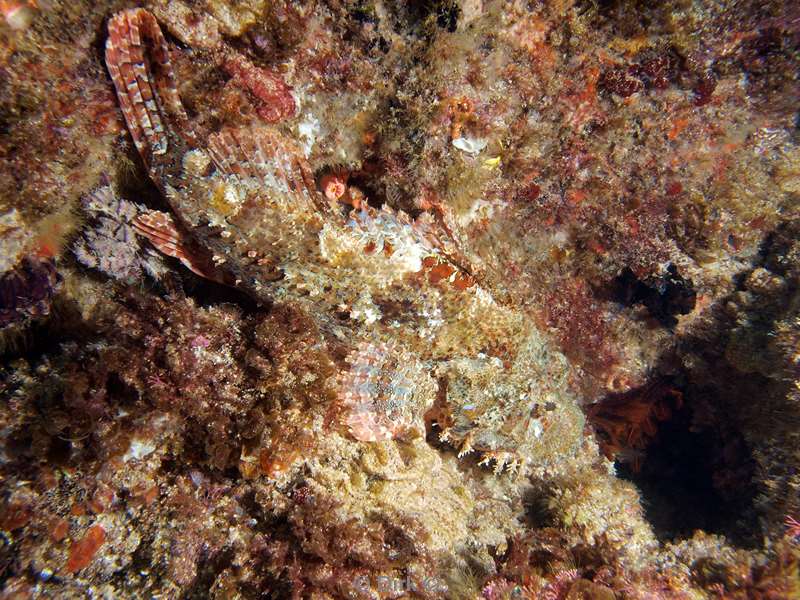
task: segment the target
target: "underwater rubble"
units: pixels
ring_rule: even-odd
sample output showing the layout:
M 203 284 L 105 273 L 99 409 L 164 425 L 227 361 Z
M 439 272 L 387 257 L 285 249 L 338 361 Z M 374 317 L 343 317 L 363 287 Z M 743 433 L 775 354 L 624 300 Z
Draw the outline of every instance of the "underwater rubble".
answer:
M 748 599 L 800 599 L 800 17 L 792 2 L 663 2 L 553 0 L 291 1 L 237 0 L 0 0 L 0 598 L 541 599 L 553 600 Z

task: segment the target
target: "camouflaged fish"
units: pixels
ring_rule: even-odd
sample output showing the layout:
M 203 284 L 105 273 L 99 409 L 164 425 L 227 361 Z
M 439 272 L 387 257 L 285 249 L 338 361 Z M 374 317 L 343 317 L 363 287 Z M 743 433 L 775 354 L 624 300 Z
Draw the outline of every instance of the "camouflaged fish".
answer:
M 351 349 L 335 382 L 345 425 L 354 438 L 364 441 L 391 439 L 422 427 L 422 415 L 437 400 L 441 437 L 467 451 L 476 449 L 500 468 L 534 456 L 544 432 L 571 429 L 557 425 L 568 417 L 552 407 L 564 406 L 566 364 L 522 314 L 499 304 L 467 271 L 448 257 L 445 234 L 428 214 L 415 219 L 386 207 L 376 209 L 362 203 L 357 210 L 324 197 L 299 147 L 275 127 L 258 126 L 220 131 L 198 141 L 179 97 L 166 41 L 155 18 L 142 8 L 119 12 L 109 21 L 106 61 L 130 134 L 154 182 L 161 188 L 173 214 L 155 213 L 137 220 L 137 231 L 165 253 L 178 258 L 195 273 L 239 288 L 259 301 L 286 301 L 303 305 L 319 321 L 320 329 Z

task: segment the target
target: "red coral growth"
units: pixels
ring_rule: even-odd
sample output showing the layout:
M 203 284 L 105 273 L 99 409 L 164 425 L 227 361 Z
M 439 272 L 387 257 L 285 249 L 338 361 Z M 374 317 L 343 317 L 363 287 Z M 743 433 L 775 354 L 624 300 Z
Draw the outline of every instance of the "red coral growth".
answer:
M 66 571 L 70 573 L 75 573 L 81 570 L 90 564 L 97 551 L 105 541 L 106 533 L 102 526 L 98 525 L 93 525 L 87 531 L 84 537 L 71 545 L 69 557 L 66 566 Z
M 591 406 L 587 412 L 588 418 L 600 434 L 600 446 L 608 459 L 613 460 L 620 453 L 631 456 L 634 472 L 640 469 L 640 453 L 658 432 L 658 422 L 669 420 L 674 410 L 681 409 L 683 398 L 681 392 L 662 380 L 657 380 L 641 387 L 622 394 L 614 394 Z
M 244 87 L 259 101 L 256 107 L 256 111 L 260 118 L 269 123 L 276 123 L 294 116 L 297 109 L 290 88 L 278 73 L 267 69 L 257 67 L 243 57 L 236 55 L 226 61 L 223 66 L 227 73 L 232 76 L 235 82 Z

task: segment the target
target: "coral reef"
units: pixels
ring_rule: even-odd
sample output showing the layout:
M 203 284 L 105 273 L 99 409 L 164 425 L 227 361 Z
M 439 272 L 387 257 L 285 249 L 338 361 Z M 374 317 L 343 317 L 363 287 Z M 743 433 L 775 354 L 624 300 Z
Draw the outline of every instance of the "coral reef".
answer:
M 0 598 L 34 598 L 589 599 L 797 598 L 800 594 L 800 152 L 797 125 L 800 12 L 787 2 L 667 3 L 495 0 L 265 2 L 261 0 L 27 1 L 0 1 L 0 494 Z

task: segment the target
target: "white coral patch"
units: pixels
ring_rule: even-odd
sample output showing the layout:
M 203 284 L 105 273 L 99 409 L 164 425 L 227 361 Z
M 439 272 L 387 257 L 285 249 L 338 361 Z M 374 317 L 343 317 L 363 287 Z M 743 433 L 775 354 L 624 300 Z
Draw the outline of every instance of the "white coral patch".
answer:
M 488 140 L 482 138 L 462 137 L 452 139 L 452 145 L 456 148 L 466 153 L 473 155 L 479 154 L 488 144 Z
M 156 447 L 152 442 L 135 438 L 130 443 L 129 449 L 123 457 L 123 462 L 127 462 L 133 459 L 135 460 L 139 460 L 155 451 Z

